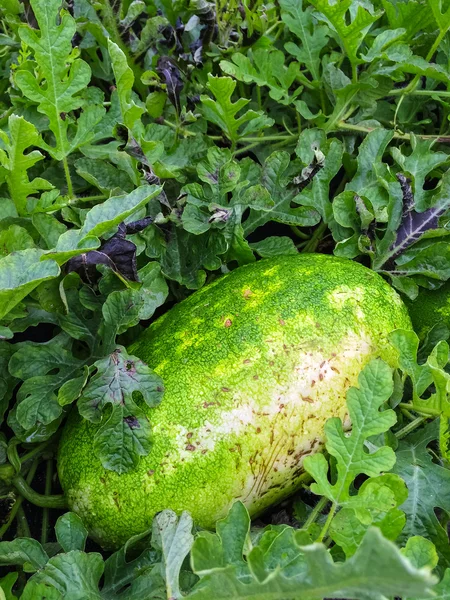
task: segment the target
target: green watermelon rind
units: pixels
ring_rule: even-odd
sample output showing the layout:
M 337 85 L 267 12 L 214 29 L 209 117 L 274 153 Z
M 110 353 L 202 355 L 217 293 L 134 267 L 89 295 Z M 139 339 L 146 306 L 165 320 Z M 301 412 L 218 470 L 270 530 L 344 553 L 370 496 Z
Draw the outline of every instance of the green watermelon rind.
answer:
M 375 356 L 395 367 L 398 359 L 386 336 L 394 329 L 412 327 L 407 311 L 398 294 L 377 274 L 355 262 L 320 254 L 277 257 L 239 268 L 198 291 L 163 315 L 127 350 L 149 364 L 164 380 L 165 394 L 160 406 L 146 410 L 153 427 L 153 444 L 149 455 L 141 459 L 136 469 L 121 475 L 103 468 L 93 449 L 93 437 L 98 426 L 82 419 L 73 409 L 61 439 L 58 461 L 59 477 L 71 508 L 81 516 L 94 539 L 107 548 L 117 547 L 132 535 L 148 529 L 155 514 L 163 509 L 188 510 L 200 527 L 213 528 L 217 519 L 223 517 L 236 497 L 244 502 L 253 516 L 297 490 L 304 457 L 322 447 L 324 422 L 330 417 L 346 418 L 345 391 L 356 383 L 359 372 Z

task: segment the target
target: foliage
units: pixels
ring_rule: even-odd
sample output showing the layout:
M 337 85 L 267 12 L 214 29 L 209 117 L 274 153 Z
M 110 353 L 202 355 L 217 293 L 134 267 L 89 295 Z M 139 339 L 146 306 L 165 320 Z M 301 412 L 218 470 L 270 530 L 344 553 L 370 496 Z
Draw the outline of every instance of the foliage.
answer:
M 151 424 L 141 407 L 157 405 L 163 398 L 164 383 L 149 367 L 124 349 L 154 317 L 225 272 L 262 258 L 297 252 L 325 252 L 363 262 L 414 301 L 421 287 L 436 289 L 450 278 L 449 206 L 450 6 L 446 0 L 369 0 L 189 1 L 29 0 L 3 0 L 0 7 L 0 508 L 0 562 L 9 567 L 0 579 L 0 599 L 143 598 L 403 598 L 450 597 L 448 525 L 448 467 L 450 459 L 448 329 L 437 326 L 421 346 L 413 332 L 395 331 L 389 339 L 399 356 L 399 369 L 392 373 L 383 362 L 368 365 L 347 398 L 354 429 L 350 434 L 339 420 L 326 425 L 326 452 L 304 461 L 312 480 L 281 513 L 252 528 L 244 506 L 236 503 L 214 533 L 197 532 L 189 516 L 163 511 L 149 531 L 109 557 L 96 548 L 75 513 L 50 514 L 47 506 L 62 506 L 53 475 L 59 431 L 72 405 L 88 421 L 100 423 L 94 450 L 106 468 L 121 473 L 131 470 L 151 448 Z M 24 502 L 17 481 L 41 486 L 37 508 Z

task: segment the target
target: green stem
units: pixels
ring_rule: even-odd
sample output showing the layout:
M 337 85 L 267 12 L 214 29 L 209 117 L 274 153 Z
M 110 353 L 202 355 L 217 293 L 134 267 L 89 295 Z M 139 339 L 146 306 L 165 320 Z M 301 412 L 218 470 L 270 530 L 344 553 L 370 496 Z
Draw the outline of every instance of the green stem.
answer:
M 394 434 L 398 438 L 396 439 L 401 439 L 405 437 L 410 433 L 413 431 L 423 423 L 426 419 L 426 417 L 422 416 L 418 417 L 413 421 L 408 424 L 400 430 L 399 431 Z
M 72 199 L 73 197 L 73 187 L 69 168 L 68 164 L 67 157 L 64 157 L 62 161 L 63 163 L 63 167 L 66 179 L 68 196 Z
M 262 102 L 261 93 L 261 89 L 259 85 L 256 86 L 256 91 L 258 107 L 259 110 L 262 110 Z
M 446 35 L 448 31 L 450 28 L 450 22 L 449 22 L 444 30 L 441 30 L 440 33 L 436 39 L 434 43 L 430 49 L 426 57 L 426 61 L 430 61 L 434 54 L 437 50 L 440 44 Z
M 163 124 L 173 129 L 177 132 L 182 134 L 185 137 L 195 137 L 197 134 L 188 130 L 184 128 L 178 123 L 179 124 L 174 124 L 169 121 L 165 119 L 164 118 Z M 178 120 L 178 114 L 177 116 L 177 122 Z
M 291 134 L 287 135 L 272 135 L 257 137 L 259 136 L 248 136 L 239 138 L 238 143 L 263 143 L 267 141 L 282 142 L 287 143 L 296 140 L 299 136 L 296 134 Z M 208 136 L 210 140 L 224 142 L 224 136 Z
M 13 113 L 15 109 L 16 108 L 12 107 L 7 110 L 0 115 L 0 126 L 3 126 L 7 121 L 10 115 L 13 114 Z
M 20 461 L 22 465 L 27 461 L 35 457 L 43 452 L 50 443 L 52 440 L 50 439 L 40 444 L 27 453 L 20 457 Z
M 254 142 L 250 144 L 248 144 L 248 145 L 235 151 L 234 156 L 237 156 L 244 153 L 260 144 L 260 142 Z
M 9 528 L 17 514 L 18 510 L 19 510 L 24 499 L 24 496 L 18 496 L 11 510 L 9 517 L 6 523 L 4 523 L 0 529 L 0 541 L 4 536 Z M 28 473 L 26 481 L 28 485 L 32 483 L 38 465 L 38 461 L 39 460 L 35 459 Z
M 291 134 L 287 135 L 272 135 L 261 137 L 253 136 L 249 136 L 240 138 L 239 142 L 254 142 L 258 141 L 260 142 L 269 141 L 273 141 L 290 140 L 294 138 L 298 138 L 296 134 Z
M 316 542 L 322 542 L 322 541 L 325 537 L 327 533 L 332 520 L 333 519 L 337 509 L 337 504 L 333 502 L 332 506 L 329 513 L 326 521 L 323 527 L 319 537 Z
M 299 488 L 301 484 L 304 489 L 309 489 L 309 485 L 314 481 L 312 477 L 308 472 L 304 472 L 299 478 L 298 483 Z
M 303 249 L 302 252 L 307 253 L 311 253 L 315 251 L 323 236 L 323 235 L 327 228 L 327 225 L 323 220 L 315 230 L 309 241 Z
M 317 86 L 312 83 L 301 73 L 299 73 L 296 78 L 296 81 L 300 83 L 306 88 L 310 90 L 316 90 Z
M 401 411 L 404 416 L 410 421 L 414 421 L 416 418 L 409 410 L 402 408 Z
M 439 411 L 427 408 L 421 407 L 420 408 L 416 407 L 413 403 L 399 403 L 398 407 L 413 411 L 420 414 L 429 416 L 434 417 L 440 416 L 441 413 Z
M 338 109 L 335 108 L 333 112 L 330 116 L 328 121 L 324 127 L 325 131 L 329 132 L 334 130 L 339 122 L 345 121 L 354 111 L 356 107 L 352 102 L 357 92 L 356 88 L 355 91 L 343 106 Z
M 352 63 L 352 81 L 353 83 L 357 83 L 358 79 L 358 75 L 357 66 L 355 63 Z
M 271 144 L 271 148 L 273 151 L 280 148 L 293 143 L 293 140 L 297 138 L 289 138 L 291 139 L 287 139 L 276 142 L 272 145 Z
M 290 226 L 291 231 L 297 236 L 304 240 L 309 240 L 311 236 L 310 235 L 305 233 L 302 231 L 296 226 Z
M 241 137 L 239 140 L 240 143 L 251 142 L 280 141 L 285 140 L 291 140 L 298 137 L 295 133 L 291 135 L 272 135 L 260 137 L 256 136 L 249 136 Z M 210 140 L 217 141 L 223 141 L 225 137 L 221 136 L 208 136 Z
M 419 92 L 424 92 L 424 95 L 430 95 L 429 90 L 421 90 L 417 91 L 416 89 L 420 81 L 421 77 L 418 73 L 409 84 L 406 88 L 401 89 L 399 92 L 394 93 L 402 95 L 396 108 L 395 117 L 404 98 L 408 95 L 423 95 Z M 447 33 L 447 32 L 450 27 L 450 21 L 445 29 L 441 30 L 435 41 L 429 51 L 426 57 L 426 61 L 430 61 L 442 41 Z M 447 93 L 440 93 L 443 94 L 448 95 L 448 91 Z M 393 95 L 392 93 L 389 95 Z
M 323 496 L 317 503 L 314 507 L 304 524 L 302 528 L 306 529 L 313 523 L 314 523 L 319 515 L 325 507 L 329 501 L 326 497 Z
M 347 123 L 340 121 L 337 125 L 339 130 L 347 131 L 351 131 L 357 133 L 368 134 L 376 128 L 364 127 Z M 414 136 L 422 139 L 435 140 L 442 143 L 450 143 L 450 136 L 420 135 Z M 402 134 L 395 132 L 393 136 L 396 139 L 410 140 L 411 136 L 408 134 Z
M 20 442 L 17 438 L 13 438 L 8 445 L 7 450 L 7 456 L 9 463 L 15 468 L 16 472 L 20 471 L 21 465 L 21 461 L 18 452 L 18 446 Z
M 89 196 L 79 197 L 76 198 L 76 202 L 82 202 L 99 201 L 104 200 L 107 198 L 104 194 L 100 194 L 98 195 L 93 195 Z M 74 202 L 70 202 L 71 205 Z
M 430 61 L 442 41 L 447 33 L 447 32 L 450 27 L 450 22 L 446 29 L 442 30 L 436 39 L 429 51 L 425 59 L 428 63 Z M 403 94 L 405 95 L 409 94 L 414 91 L 420 81 L 421 75 L 417 74 L 413 79 L 407 87 L 403 89 Z
M 50 498 L 51 494 L 53 472 L 53 459 L 48 459 L 46 464 L 45 487 L 45 496 Z M 49 525 L 49 508 L 45 507 L 43 510 L 42 524 L 41 531 L 41 544 L 44 545 L 47 541 L 47 537 Z
M 31 534 L 26 516 L 24 511 L 22 505 L 20 505 L 17 511 L 17 529 L 18 537 L 31 537 Z
M 26 499 L 37 506 L 44 508 L 51 508 L 62 509 L 67 508 L 66 498 L 62 495 L 46 496 L 38 493 L 33 490 L 25 479 L 18 474 L 13 480 L 13 484 L 19 493 Z
M 281 24 L 282 24 L 282 21 L 277 21 L 269 27 L 264 33 L 265 36 L 267 36 L 277 27 Z
M 435 96 L 446 97 L 450 97 L 450 91 L 432 90 L 425 89 L 423 90 L 416 90 L 409 92 L 409 95 L 416 96 L 423 96 L 430 97 Z M 390 96 L 403 95 L 406 88 L 401 88 L 399 89 L 393 90 L 387 95 Z

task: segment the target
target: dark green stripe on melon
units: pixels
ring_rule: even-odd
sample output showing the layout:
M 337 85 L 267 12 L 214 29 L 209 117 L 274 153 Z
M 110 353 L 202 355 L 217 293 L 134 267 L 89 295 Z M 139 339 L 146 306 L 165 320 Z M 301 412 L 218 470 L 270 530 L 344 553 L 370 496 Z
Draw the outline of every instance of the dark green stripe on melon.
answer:
M 393 329 L 412 327 L 407 312 L 398 295 L 380 276 L 353 261 L 315 254 L 276 258 L 241 267 L 194 294 L 154 322 L 128 351 L 144 360 L 162 376 L 166 389 L 162 404 L 147 411 L 153 427 L 153 448 L 133 471 L 122 475 L 103 469 L 93 450 L 93 436 L 97 426 L 82 420 L 74 410 L 64 432 L 59 451 L 59 477 L 72 509 L 83 518 L 93 537 L 109 548 L 119 545 L 131 535 L 147 529 L 156 513 L 168 507 L 178 512 L 188 510 L 199 525 L 211 529 L 218 518 L 222 518 L 235 498 L 242 499 L 253 516 L 296 490 L 304 456 L 321 448 L 324 422 L 331 416 L 346 417 L 345 396 L 348 387 L 356 384 L 359 371 L 372 357 L 381 357 L 393 366 L 397 359 L 386 338 Z

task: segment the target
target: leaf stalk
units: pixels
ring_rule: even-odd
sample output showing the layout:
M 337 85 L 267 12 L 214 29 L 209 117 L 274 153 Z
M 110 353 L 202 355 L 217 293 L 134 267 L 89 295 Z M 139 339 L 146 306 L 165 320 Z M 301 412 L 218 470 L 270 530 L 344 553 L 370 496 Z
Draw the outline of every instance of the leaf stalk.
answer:
M 63 509 L 67 508 L 67 503 L 64 495 L 45 496 L 34 491 L 25 479 L 22 476 L 18 475 L 13 479 L 13 485 L 24 498 L 37 506 L 44 508 L 50 508 Z

